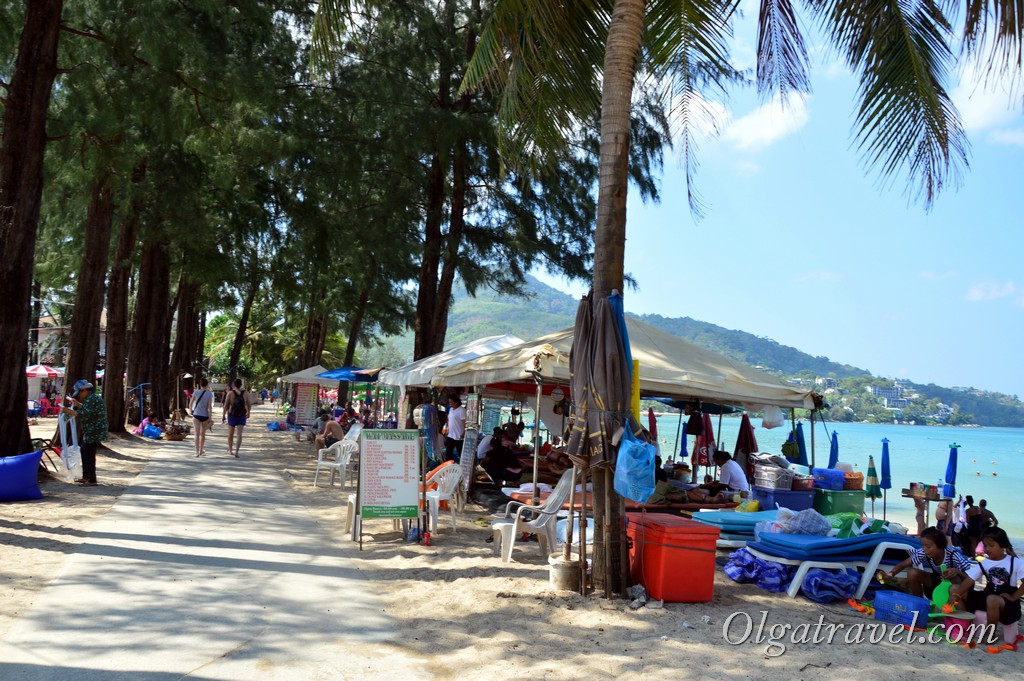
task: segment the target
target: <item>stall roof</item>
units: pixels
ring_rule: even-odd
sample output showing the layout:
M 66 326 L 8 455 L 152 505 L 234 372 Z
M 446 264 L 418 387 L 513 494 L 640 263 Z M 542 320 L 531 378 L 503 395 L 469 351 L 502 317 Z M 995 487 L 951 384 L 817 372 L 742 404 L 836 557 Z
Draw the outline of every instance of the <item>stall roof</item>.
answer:
M 640 361 L 640 389 L 642 394 L 687 399 L 699 399 L 722 404 L 742 405 L 757 408 L 766 405 L 813 408 L 812 392 L 786 383 L 774 376 L 706 349 L 627 316 L 626 321 L 633 359 Z M 573 340 L 573 329 L 569 328 L 484 356 L 439 368 L 431 381 L 434 386 L 485 386 L 502 382 L 511 383 L 532 382 L 535 375 L 547 382 L 569 384 L 569 357 Z
M 285 376 L 281 378 L 281 382 L 292 383 L 296 383 L 317 384 L 328 387 L 337 387 L 338 383 L 338 379 L 327 379 L 317 376 L 327 371 L 327 369 L 321 365 L 316 365 Z
M 429 386 L 437 369 L 444 366 L 472 359 L 523 343 L 523 339 L 510 334 L 485 337 L 449 349 L 442 352 L 413 362 L 398 368 L 382 371 L 378 378 L 378 382 L 385 385 L 404 386 Z

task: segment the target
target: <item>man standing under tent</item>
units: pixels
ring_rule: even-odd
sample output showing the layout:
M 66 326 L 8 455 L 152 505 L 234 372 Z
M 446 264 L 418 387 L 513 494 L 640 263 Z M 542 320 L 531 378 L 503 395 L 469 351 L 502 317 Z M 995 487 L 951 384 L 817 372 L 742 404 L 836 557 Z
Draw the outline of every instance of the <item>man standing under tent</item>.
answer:
M 448 399 L 449 405 L 447 420 L 447 431 L 445 439 L 445 459 L 459 462 L 461 455 L 465 433 L 466 417 L 467 413 L 458 395 L 450 395 Z

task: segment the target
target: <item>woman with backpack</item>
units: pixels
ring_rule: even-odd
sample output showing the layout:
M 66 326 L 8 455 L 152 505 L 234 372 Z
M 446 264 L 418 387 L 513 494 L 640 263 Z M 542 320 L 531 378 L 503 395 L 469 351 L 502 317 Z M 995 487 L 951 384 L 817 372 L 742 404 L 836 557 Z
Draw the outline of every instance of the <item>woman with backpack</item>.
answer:
M 222 419 L 222 424 L 225 420 L 228 426 L 227 435 L 228 453 L 238 458 L 242 437 L 242 432 L 250 412 L 250 405 L 245 393 L 242 389 L 242 379 L 235 379 L 225 398 Z M 234 434 L 236 427 L 238 431 L 238 441 L 234 444 Z

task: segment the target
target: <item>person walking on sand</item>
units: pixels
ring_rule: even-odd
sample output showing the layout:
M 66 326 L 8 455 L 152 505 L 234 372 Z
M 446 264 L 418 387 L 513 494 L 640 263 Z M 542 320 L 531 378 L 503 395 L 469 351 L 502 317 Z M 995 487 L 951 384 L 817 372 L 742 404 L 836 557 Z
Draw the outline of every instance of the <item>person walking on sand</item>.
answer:
M 242 438 L 242 433 L 250 413 L 250 407 L 245 392 L 242 388 L 242 379 L 235 379 L 230 390 L 226 393 L 222 417 L 222 423 L 226 421 L 228 426 L 227 438 L 228 452 L 238 459 Z M 237 442 L 233 441 L 236 428 L 238 432 Z
M 209 420 L 212 415 L 213 393 L 208 389 L 209 382 L 207 378 L 202 378 L 200 382 L 200 389 L 193 394 L 190 406 L 194 422 L 195 433 L 194 437 L 195 457 L 202 457 L 205 453 L 206 430 L 213 423 Z
M 70 397 L 76 408 L 61 407 L 63 414 L 79 417 L 82 436 L 80 449 L 83 469 L 83 478 L 79 481 L 82 486 L 94 486 L 98 485 L 96 471 L 96 452 L 99 443 L 107 439 L 108 431 L 107 411 L 103 399 L 95 392 L 93 384 L 83 378 L 75 383 Z

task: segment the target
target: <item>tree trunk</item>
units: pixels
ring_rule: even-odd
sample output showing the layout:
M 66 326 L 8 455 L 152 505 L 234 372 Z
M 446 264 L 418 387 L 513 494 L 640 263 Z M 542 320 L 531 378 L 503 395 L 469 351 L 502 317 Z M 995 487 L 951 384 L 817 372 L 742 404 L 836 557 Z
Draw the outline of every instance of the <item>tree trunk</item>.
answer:
M 366 271 L 369 273 L 360 292 L 356 307 L 352 314 L 343 366 L 353 366 L 355 354 L 361 329 L 368 305 L 377 267 L 376 259 L 372 255 Z M 339 381 L 338 404 L 342 405 L 346 404 L 349 398 L 350 381 Z
M 109 428 L 111 432 L 124 432 L 126 411 L 124 390 L 129 316 L 129 282 L 133 269 L 133 261 L 136 249 L 136 234 L 141 205 L 136 199 L 131 205 L 129 213 L 122 224 L 110 270 L 107 298 L 107 342 L 104 384 L 104 398 L 107 408 Z M 147 164 L 144 159 L 133 170 L 131 181 L 137 185 L 145 178 Z
M 167 379 L 171 397 L 168 401 L 176 411 L 188 406 L 181 392 L 190 385 L 182 382 L 184 373 L 192 373 L 191 368 L 195 362 L 194 351 L 198 334 L 198 322 L 196 308 L 198 285 L 188 279 L 183 265 L 179 281 L 176 311 L 175 340 L 172 351 Z
M 643 34 L 645 14 L 645 0 L 615 0 L 609 29 L 603 73 L 598 211 L 594 253 L 593 296 L 607 297 L 613 290 L 623 291 L 630 128 L 630 108 L 637 62 Z M 603 467 L 594 471 L 595 515 L 603 507 L 606 513 L 600 518 L 595 517 L 596 538 L 594 562 L 595 583 L 607 593 L 623 593 L 629 583 L 628 563 L 622 559 L 625 549 L 622 534 L 623 501 L 608 484 L 609 470 Z
M 27 347 L 34 254 L 43 182 L 43 161 L 46 132 L 45 128 L 48 105 L 57 68 L 57 49 L 63 0 L 35 0 L 25 3 L 25 24 L 19 40 L 18 52 L 5 94 L 2 134 L 0 141 L 0 288 L 4 296 L 0 307 L 0 347 L 4 348 L 4 359 L 0 363 L 0 455 L 13 455 L 29 451 L 31 443 L 24 407 L 28 398 L 25 368 L 29 354 Z
M 434 349 L 434 323 L 437 306 L 437 284 L 443 241 L 441 226 L 445 196 L 444 174 L 439 151 L 435 150 L 432 160 L 427 182 L 423 252 L 418 283 L 418 291 L 415 318 L 414 361 L 436 353 L 440 349 Z
M 65 390 L 69 394 L 75 381 L 83 378 L 95 384 L 100 334 L 100 326 L 106 289 L 104 284 L 107 273 L 109 248 L 114 212 L 113 194 L 110 186 L 112 177 L 109 171 L 103 169 L 92 184 L 90 202 L 87 213 L 81 262 L 78 275 L 66 369 Z
M 259 283 L 257 279 L 256 281 L 251 282 L 243 302 L 243 306 L 231 351 L 229 361 L 229 385 L 232 384 L 237 376 L 237 368 L 247 331 L 248 321 L 254 301 L 259 289 Z
M 41 284 L 37 281 L 33 281 L 31 291 L 32 299 L 31 308 L 30 331 L 29 335 L 30 339 L 30 358 L 29 363 L 33 365 L 39 364 L 39 352 L 38 348 L 39 340 L 39 328 L 42 308 L 41 293 Z
M 146 382 L 146 408 L 151 408 L 157 417 L 166 418 L 168 413 L 166 397 L 166 378 L 168 361 L 169 333 L 167 326 L 170 274 L 167 242 L 146 242 L 143 246 L 136 303 L 135 320 L 129 349 L 128 376 L 129 386 L 133 388 Z

